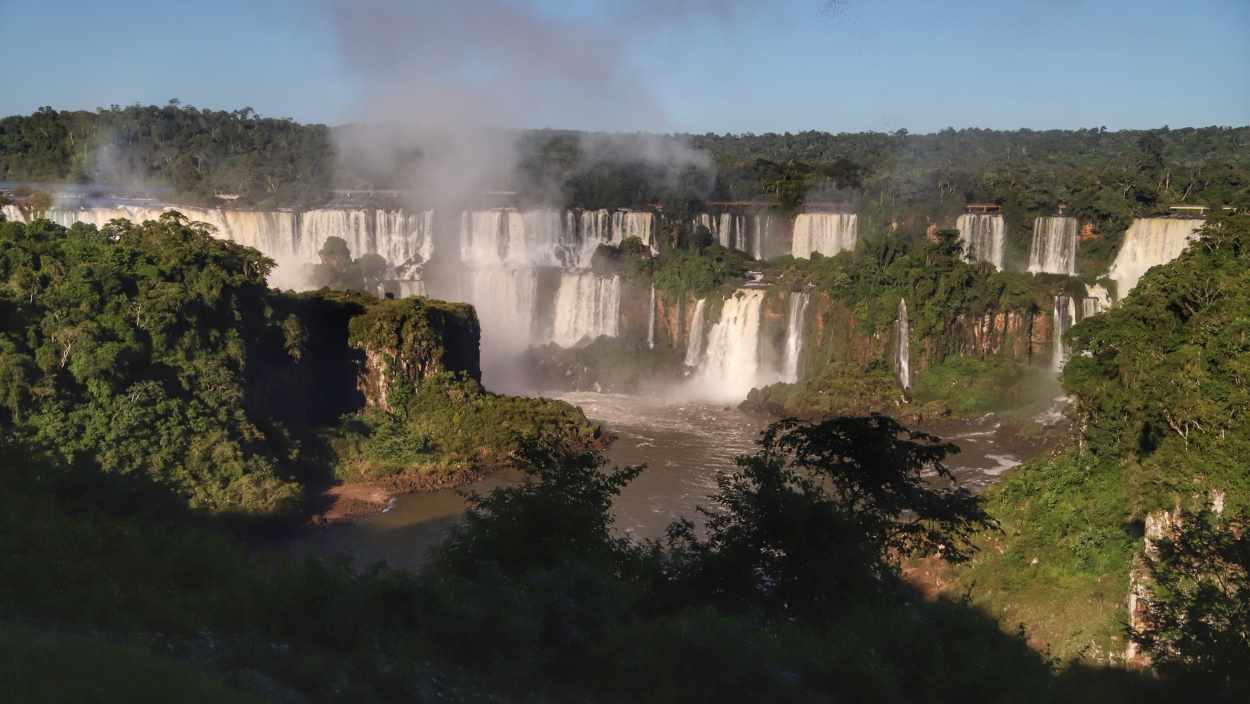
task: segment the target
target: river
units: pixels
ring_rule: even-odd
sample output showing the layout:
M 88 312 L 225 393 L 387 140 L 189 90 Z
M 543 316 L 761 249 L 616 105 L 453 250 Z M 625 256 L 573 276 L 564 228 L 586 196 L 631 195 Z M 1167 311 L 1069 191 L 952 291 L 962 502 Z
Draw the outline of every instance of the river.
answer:
M 581 407 L 587 415 L 617 436 L 606 454 L 611 465 L 645 464 L 648 468 L 621 493 L 614 505 L 617 528 L 637 538 L 659 538 L 672 522 L 684 516 L 700 523 L 697 507 L 708 505 L 708 497 L 715 492 L 717 473 L 734 468 L 734 457 L 751 452 L 765 421 L 724 405 L 701 402 L 679 402 L 618 394 L 564 393 L 551 396 Z M 465 500 L 457 490 L 445 490 L 398 497 L 388 511 L 347 523 L 312 530 L 298 541 L 298 550 L 319 554 L 344 554 L 363 567 L 382 560 L 394 566 L 417 568 L 464 512 Z M 961 452 L 948 458 L 948 465 L 959 482 L 977 492 L 987 487 L 1009 469 L 1042 450 L 1043 442 L 1038 437 L 1018 432 L 1020 426 L 990 414 L 968 421 L 944 421 L 923 428 L 961 447 Z M 516 472 L 502 472 L 481 481 L 468 489 L 483 492 L 517 479 Z

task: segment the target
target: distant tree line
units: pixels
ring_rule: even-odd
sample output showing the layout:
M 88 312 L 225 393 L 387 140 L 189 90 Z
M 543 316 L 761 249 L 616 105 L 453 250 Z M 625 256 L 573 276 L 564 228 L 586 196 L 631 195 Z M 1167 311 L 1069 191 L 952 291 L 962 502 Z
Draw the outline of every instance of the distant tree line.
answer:
M 29 116 L 16 116 L 0 119 L 0 180 L 63 182 L 129 187 L 138 190 L 166 189 L 181 200 L 210 202 L 216 194 L 238 195 L 246 203 L 262 205 L 300 205 L 324 201 L 330 189 L 334 169 L 329 127 L 322 125 L 301 125 L 289 119 L 262 118 L 249 107 L 231 112 L 199 109 L 173 101 L 164 106 L 114 106 L 96 111 L 57 111 L 45 106 Z
M 1027 228 L 1034 215 L 1054 213 L 1060 206 L 1111 234 L 1122 231 L 1131 217 L 1156 214 L 1177 203 L 1250 207 L 1250 126 L 1116 131 L 1099 128 L 1071 130 L 1021 130 L 947 129 L 934 134 L 808 132 L 729 135 L 600 135 L 552 129 L 519 132 L 517 165 L 511 186 L 523 203 L 557 200 L 579 207 L 635 207 L 662 205 L 668 212 L 701 209 L 709 202 L 767 201 L 789 211 L 810 203 L 847 205 L 863 215 L 884 220 L 952 217 L 969 201 L 999 201 L 1013 226 Z M 352 143 L 362 126 L 301 125 L 289 119 L 262 118 L 249 107 L 231 112 L 203 110 L 172 101 L 164 106 L 114 106 L 94 112 L 40 109 L 31 115 L 0 119 L 0 180 L 59 181 L 165 187 L 181 198 L 208 199 L 218 193 L 238 194 L 244 204 L 298 206 L 327 201 L 333 188 L 391 190 L 409 187 L 412 170 L 424 157 L 420 143 L 397 137 L 383 168 L 376 159 L 336 158 L 335 142 Z

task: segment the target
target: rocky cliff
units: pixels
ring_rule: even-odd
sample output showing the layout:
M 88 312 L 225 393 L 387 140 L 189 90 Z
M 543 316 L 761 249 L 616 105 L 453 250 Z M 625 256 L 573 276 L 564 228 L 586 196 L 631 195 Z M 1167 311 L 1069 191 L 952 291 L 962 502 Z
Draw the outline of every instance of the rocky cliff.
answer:
M 367 406 L 391 410 L 390 396 L 396 390 L 430 376 L 445 373 L 463 374 L 480 381 L 481 375 L 479 356 L 480 326 L 472 306 L 418 298 L 378 301 L 349 322 L 349 345 L 365 354 L 357 379 L 357 385 Z

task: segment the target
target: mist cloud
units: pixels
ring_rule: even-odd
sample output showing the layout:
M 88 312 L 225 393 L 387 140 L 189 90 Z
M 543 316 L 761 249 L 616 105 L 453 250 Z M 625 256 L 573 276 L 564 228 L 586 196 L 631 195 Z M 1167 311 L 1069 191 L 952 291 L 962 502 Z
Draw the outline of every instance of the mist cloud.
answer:
M 637 65 L 637 55 L 655 33 L 697 22 L 733 23 L 750 4 L 736 0 L 605 2 L 587 15 L 552 17 L 533 5 L 501 0 L 463 0 L 456 2 L 402 2 L 398 0 L 326 0 L 336 29 L 339 55 L 360 96 L 352 121 L 368 128 L 346 131 L 339 150 L 357 160 L 354 171 L 393 170 L 397 151 L 414 147 L 421 155 L 404 179 L 427 202 L 463 204 L 482 191 L 498 189 L 513 178 L 517 159 L 515 127 L 595 128 L 635 132 L 665 130 L 669 123 L 646 75 Z M 654 144 L 635 151 L 631 157 L 680 168 L 709 165 L 706 158 L 667 140 L 654 140 Z M 596 135 L 582 138 L 583 156 L 589 160 L 619 155 L 615 141 Z

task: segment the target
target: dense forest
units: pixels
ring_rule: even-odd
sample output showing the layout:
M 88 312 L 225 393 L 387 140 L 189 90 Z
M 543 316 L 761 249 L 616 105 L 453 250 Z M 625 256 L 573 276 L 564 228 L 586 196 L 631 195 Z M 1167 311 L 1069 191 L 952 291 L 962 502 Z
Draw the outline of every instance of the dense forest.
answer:
M 1104 128 L 1063 131 L 948 129 L 935 134 L 881 133 L 837 134 L 818 132 L 753 135 L 602 135 L 542 129 L 509 135 L 518 155 L 510 185 L 524 199 L 561 199 L 569 205 L 584 207 L 641 207 L 663 204 L 671 211 L 701 206 L 703 202 L 767 201 L 790 211 L 806 202 L 840 203 L 887 222 L 907 217 L 936 218 L 957 214 L 968 200 L 1002 202 L 1010 222 L 1027 225 L 1023 214 L 1051 214 L 1062 203 L 1072 213 L 1116 235 L 1132 216 L 1154 214 L 1175 203 L 1250 206 L 1250 127 L 1168 128 L 1139 131 L 1109 131 Z M 0 119 L 0 180 L 65 182 L 169 189 L 178 198 L 204 200 L 216 194 L 239 194 L 245 203 L 273 206 L 310 205 L 328 200 L 333 188 L 386 190 L 411 188 L 411 173 L 425 156 L 417 138 L 396 136 L 384 166 L 363 157 L 355 147 L 368 126 L 300 125 L 288 119 L 263 118 L 247 107 L 233 112 L 202 110 L 172 102 L 164 107 L 112 107 L 93 112 L 42 109 L 31 115 Z
M 330 130 L 322 125 L 300 125 L 289 119 L 262 118 L 249 107 L 231 112 L 199 109 L 172 101 L 164 107 L 116 106 L 96 111 L 57 111 L 47 106 L 30 115 L 0 119 L 0 180 L 93 184 L 136 191 L 161 192 L 195 203 L 208 202 L 217 194 L 239 195 L 251 204 L 275 206 L 312 204 L 326 199 L 332 184 L 334 159 Z
M 1064 451 L 1026 463 L 989 492 L 989 512 L 1001 520 L 1003 532 L 983 537 L 985 549 L 958 578 L 963 587 L 978 585 L 976 602 L 1007 622 L 1023 623 L 1059 657 L 1113 657 L 1128 637 L 1149 650 L 1164 673 L 1211 678 L 1247 687 L 1246 667 L 1250 665 L 1250 567 L 1250 479 L 1244 463 L 1250 432 L 1245 416 L 1250 407 L 1250 338 L 1247 334 L 1250 287 L 1250 216 L 1215 217 L 1202 229 L 1201 240 L 1176 261 L 1151 270 L 1128 298 L 1111 310 L 1078 323 L 1069 334 L 1075 351 L 1063 374 L 1063 386 L 1075 400 L 1076 436 Z M 1130 575 L 1139 584 L 1149 579 L 1156 585 L 1145 613 L 1125 615 L 1120 609 L 1130 590 Z M 1156 544 L 1139 557 L 1143 534 Z M 1136 630 L 1125 633 L 1124 619 L 1136 618 Z
M 42 220 L 30 225 L 0 222 L 0 424 L 17 445 L 79 476 L 117 476 L 102 487 L 151 486 L 195 509 L 214 513 L 297 515 L 318 486 L 337 478 L 375 478 L 395 473 L 397 467 L 437 467 L 441 472 L 472 471 L 514 453 L 525 440 L 548 434 L 590 442 L 594 429 L 568 404 L 493 395 L 480 388 L 477 316 L 470 306 L 417 299 L 383 302 L 368 294 L 327 291 L 298 295 L 270 290 L 264 281 L 274 263 L 255 250 L 214 238 L 204 225 L 188 223 L 179 213 L 167 213 L 158 221 L 64 228 Z M 458 399 L 456 414 L 446 413 L 449 396 Z M 338 251 L 329 249 L 325 266 L 330 267 Z M 124 500 L 145 503 L 142 493 Z

